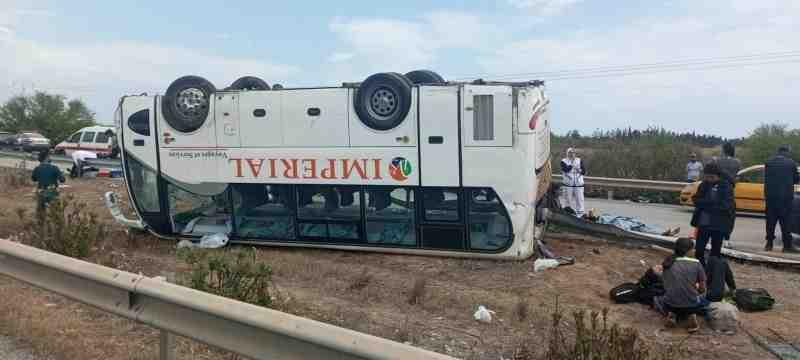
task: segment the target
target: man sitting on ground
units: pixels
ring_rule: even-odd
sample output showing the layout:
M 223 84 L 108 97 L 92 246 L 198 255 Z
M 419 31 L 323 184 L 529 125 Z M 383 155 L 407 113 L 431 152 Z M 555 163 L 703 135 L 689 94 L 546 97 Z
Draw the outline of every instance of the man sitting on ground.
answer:
M 694 244 L 692 240 L 687 238 L 679 238 L 675 245 L 674 254 L 665 260 L 663 264 L 663 279 L 665 295 L 654 299 L 654 306 L 667 317 L 668 327 L 674 327 L 678 322 L 688 318 L 689 322 L 688 329 L 691 334 L 699 330 L 697 314 L 703 314 L 708 302 L 701 295 L 705 290 L 707 278 L 702 265 L 697 259 L 690 257 Z

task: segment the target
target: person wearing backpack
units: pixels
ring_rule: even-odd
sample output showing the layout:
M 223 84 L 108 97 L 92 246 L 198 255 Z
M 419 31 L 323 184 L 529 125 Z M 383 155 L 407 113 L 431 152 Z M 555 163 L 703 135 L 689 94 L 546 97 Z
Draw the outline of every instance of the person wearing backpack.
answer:
M 706 291 L 706 275 L 703 265 L 696 259 L 690 256 L 694 243 L 690 238 L 679 238 L 675 245 L 674 253 L 664 261 L 662 278 L 665 294 L 654 298 L 654 307 L 666 316 L 668 327 L 675 327 L 678 322 L 688 318 L 689 323 L 688 328 L 689 332 L 693 333 L 699 330 L 699 325 L 697 319 L 697 314 L 704 314 L 708 301 L 700 295 Z

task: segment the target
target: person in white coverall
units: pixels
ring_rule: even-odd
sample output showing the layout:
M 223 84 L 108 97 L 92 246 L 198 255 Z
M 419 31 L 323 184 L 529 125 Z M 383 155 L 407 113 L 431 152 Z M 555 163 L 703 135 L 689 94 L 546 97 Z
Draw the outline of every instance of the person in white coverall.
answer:
M 87 159 L 97 159 L 97 154 L 93 152 L 82 150 L 76 150 L 71 155 L 73 162 L 73 167 L 70 173 L 71 177 L 81 177 L 83 174 L 83 166 Z
M 581 158 L 577 157 L 573 148 L 567 149 L 567 156 L 561 162 L 561 166 L 563 178 L 562 185 L 565 193 L 566 203 L 564 207 L 569 207 L 574 210 L 577 217 L 583 217 L 585 213 L 584 184 L 584 176 L 586 173 L 586 167 Z

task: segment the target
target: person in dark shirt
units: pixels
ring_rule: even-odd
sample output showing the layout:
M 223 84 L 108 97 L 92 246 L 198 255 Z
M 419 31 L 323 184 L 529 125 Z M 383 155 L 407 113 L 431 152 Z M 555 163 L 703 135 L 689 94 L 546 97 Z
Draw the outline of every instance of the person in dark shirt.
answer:
M 696 207 L 690 224 L 699 230 L 696 248 L 696 256 L 705 266 L 705 254 L 707 243 L 711 242 L 711 256 L 721 256 L 721 251 L 724 235 L 731 233 L 732 223 L 732 216 L 735 206 L 732 186 L 728 181 L 722 180 L 720 167 L 714 163 L 709 163 L 704 168 L 704 179 L 693 199 Z
M 722 179 L 729 182 L 734 189 L 735 189 L 738 177 L 738 174 L 741 169 L 741 161 L 735 157 L 735 146 L 730 142 L 725 142 L 722 147 L 722 156 L 714 159 L 713 162 L 719 166 Z M 731 215 L 731 225 L 730 232 L 723 234 L 724 245 L 727 249 L 731 247 L 730 243 L 732 232 L 735 226 L 736 217 L 735 205 Z
M 65 177 L 59 168 L 50 163 L 49 153 L 44 151 L 39 153 L 38 159 L 40 163 L 33 171 L 32 176 L 32 180 L 37 183 L 37 214 L 43 217 L 43 212 L 49 203 L 58 198 L 58 183 L 65 183 Z
M 707 280 L 705 271 L 701 263 L 695 258 L 690 257 L 690 253 L 694 245 L 692 240 L 687 238 L 681 238 L 676 241 L 674 253 L 662 263 L 663 272 L 662 276 L 665 295 L 654 298 L 654 307 L 667 316 L 668 326 L 673 326 L 685 318 L 689 317 L 689 332 L 699 331 L 696 314 L 702 314 L 708 302 L 701 295 L 705 290 Z
M 766 242 L 765 251 L 772 251 L 775 238 L 775 226 L 780 223 L 783 245 L 783 251 L 787 253 L 795 253 L 799 251 L 793 246 L 790 220 L 792 211 L 794 195 L 794 185 L 800 183 L 800 176 L 796 162 L 790 157 L 791 149 L 788 145 L 779 147 L 777 155 L 768 160 L 765 165 L 765 184 L 764 189 L 766 204 Z
M 707 266 L 706 270 L 707 278 L 707 286 L 708 292 L 706 299 L 711 302 L 718 302 L 722 301 L 725 295 L 726 285 L 730 292 L 735 292 L 736 288 L 736 285 L 733 273 L 727 261 L 723 257 L 710 256 L 707 261 Z

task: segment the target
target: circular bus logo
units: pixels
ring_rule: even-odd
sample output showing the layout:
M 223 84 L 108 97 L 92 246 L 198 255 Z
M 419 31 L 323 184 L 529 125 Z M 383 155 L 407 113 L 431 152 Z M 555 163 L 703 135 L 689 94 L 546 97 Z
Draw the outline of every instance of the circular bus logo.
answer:
M 412 172 L 412 166 L 410 161 L 402 157 L 395 157 L 391 162 L 389 168 L 389 172 L 391 176 L 394 180 L 401 181 L 405 181 Z

